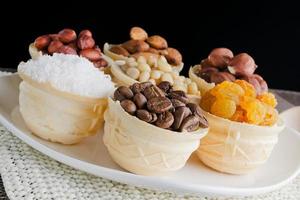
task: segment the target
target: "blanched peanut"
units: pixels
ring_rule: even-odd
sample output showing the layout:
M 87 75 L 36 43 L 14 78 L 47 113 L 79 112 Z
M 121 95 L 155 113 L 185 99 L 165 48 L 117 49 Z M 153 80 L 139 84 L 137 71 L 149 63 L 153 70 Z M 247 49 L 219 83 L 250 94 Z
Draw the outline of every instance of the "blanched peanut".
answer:
M 156 83 L 157 82 L 153 79 L 149 79 L 149 83 L 150 82 L 155 85 Z
M 191 79 L 189 78 L 185 78 L 184 83 L 188 84 L 192 83 Z
M 151 69 L 150 66 L 146 63 L 139 63 L 138 65 L 138 69 L 143 72 L 144 71 L 149 71 L 150 73 Z
M 169 73 L 165 73 L 163 74 L 162 75 L 161 80 L 163 81 L 167 81 L 171 83 L 172 86 L 174 83 L 174 81 L 171 74 Z
M 133 57 L 129 57 L 127 60 L 127 62 L 136 62 L 136 59 Z
M 129 67 L 128 65 L 122 65 L 121 68 L 125 73 Z
M 198 90 L 197 84 L 194 82 L 190 82 L 192 83 L 188 84 L 188 93 L 191 94 L 197 94 Z
M 137 68 L 131 67 L 130 67 L 126 70 L 126 74 L 130 77 L 136 80 L 137 79 L 139 78 L 140 72 Z
M 135 61 L 132 61 L 128 62 L 127 60 L 127 65 L 131 67 L 137 67 L 138 65 L 139 64 Z
M 179 76 L 178 80 L 179 79 L 183 84 L 186 78 L 185 76 Z
M 167 72 L 171 72 L 172 70 L 172 66 L 168 64 L 165 58 L 166 57 L 160 56 L 158 60 L 158 68 L 162 71 Z
M 174 91 L 179 90 L 183 91 L 187 93 L 187 88 L 183 86 L 185 85 L 174 85 L 173 88 Z
M 138 63 L 141 64 L 147 63 L 146 58 L 142 56 L 139 56 L 137 60 Z
M 162 74 L 162 72 L 158 70 L 152 70 L 150 76 L 152 79 L 160 79 L 160 78 Z
M 179 79 L 175 79 L 174 81 L 174 85 L 184 85 L 184 83 Z
M 150 76 L 150 72 L 148 71 L 143 71 L 142 73 L 141 71 L 139 78 L 139 82 L 145 82 L 149 80 Z
M 154 56 L 149 56 L 149 59 L 148 57 L 147 62 L 150 66 L 151 67 L 155 67 L 153 68 L 157 67 L 157 58 Z
M 179 72 L 175 71 L 173 71 L 169 73 L 172 75 L 172 76 L 174 80 L 178 78 L 179 78 Z

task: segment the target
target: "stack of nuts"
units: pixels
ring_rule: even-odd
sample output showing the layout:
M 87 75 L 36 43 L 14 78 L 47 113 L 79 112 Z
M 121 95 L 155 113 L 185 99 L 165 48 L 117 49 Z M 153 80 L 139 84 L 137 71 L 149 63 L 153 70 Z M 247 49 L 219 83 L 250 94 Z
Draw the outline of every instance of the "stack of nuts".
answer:
M 88 59 L 98 68 L 107 67 L 107 62 L 102 58 L 101 53 L 101 49 L 95 45 L 95 40 L 93 39 L 91 31 L 87 30 L 81 31 L 78 37 L 75 31 L 71 29 L 63 29 L 57 34 L 49 34 L 40 36 L 35 39 L 34 46 L 45 54 L 53 55 L 51 54 L 56 53 L 61 53 L 68 54 L 79 55 Z
M 236 79 L 240 79 L 245 80 L 254 86 L 258 94 L 261 94 L 268 91 L 268 87 L 267 84 L 262 77 L 254 73 L 257 67 L 254 60 L 251 56 L 246 53 L 241 53 L 235 56 L 230 49 L 224 48 L 217 48 L 212 50 L 207 59 L 202 60 L 200 65 L 201 67 L 196 68 L 195 73 L 200 77 L 210 83 L 214 83 L 218 84 L 224 81 L 235 81 Z
M 111 52 L 128 57 L 125 63 L 120 64 L 123 71 L 130 77 L 140 82 L 144 82 L 149 81 L 154 84 L 158 84 L 162 81 L 169 81 L 175 90 L 181 90 L 189 94 L 196 95 L 200 95 L 200 93 L 197 84 L 184 76 L 180 76 L 178 70 L 174 70 L 174 66 L 182 64 L 182 57 L 178 50 L 168 47 L 167 41 L 163 37 L 156 35 L 149 37 L 147 33 L 141 28 L 137 27 L 133 27 L 130 32 L 131 40 L 128 41 L 120 45 L 112 46 L 110 49 Z
M 129 87 L 121 86 L 114 92 L 114 100 L 119 101 L 123 109 L 128 113 L 135 116 L 139 119 L 157 126 L 164 129 L 181 132 L 185 131 L 189 132 L 194 131 L 200 128 L 208 128 L 208 123 L 206 119 L 203 115 L 198 104 L 190 103 L 186 95 L 183 91 L 174 91 L 170 83 L 165 81 L 164 81 L 156 86 L 149 82 L 135 83 Z

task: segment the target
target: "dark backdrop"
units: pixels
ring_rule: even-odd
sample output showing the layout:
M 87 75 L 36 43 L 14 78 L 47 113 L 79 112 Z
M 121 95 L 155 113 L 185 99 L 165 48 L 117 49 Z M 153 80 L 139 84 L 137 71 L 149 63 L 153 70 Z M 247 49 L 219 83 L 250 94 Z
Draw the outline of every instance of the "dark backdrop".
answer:
M 199 63 L 201 59 L 206 57 L 212 48 L 224 46 L 232 49 L 234 53 L 247 52 L 254 58 L 258 66 L 257 73 L 261 74 L 267 81 L 270 87 L 300 91 L 300 68 L 299 64 L 300 26 L 300 17 L 298 13 L 298 6 L 287 2 L 281 4 L 269 3 L 263 3 L 255 4 L 231 2 L 200 4 L 177 3 L 173 0 L 172 5 L 162 6 L 162 2 L 146 1 L 139 1 L 139 5 L 133 7 L 134 2 L 126 2 L 121 5 L 114 1 L 112 5 L 94 4 L 90 1 L 88 9 L 83 5 L 75 2 L 67 6 L 50 2 L 46 2 L 32 10 L 20 6 L 21 10 L 9 8 L 7 13 L 1 13 L 0 22 L 1 26 L 0 37 L 1 44 L 0 53 L 0 67 L 16 68 L 19 62 L 29 58 L 28 46 L 38 35 L 57 32 L 62 28 L 67 27 L 73 28 L 78 31 L 87 28 L 92 30 L 97 42 L 101 47 L 105 42 L 116 43 L 123 42 L 129 38 L 128 33 L 131 26 L 141 26 L 150 34 L 160 34 L 168 40 L 169 46 L 177 48 L 182 52 L 185 64 L 184 74 L 186 75 L 190 65 Z M 52 9 L 43 9 L 49 6 Z M 56 5 L 55 9 L 50 6 Z

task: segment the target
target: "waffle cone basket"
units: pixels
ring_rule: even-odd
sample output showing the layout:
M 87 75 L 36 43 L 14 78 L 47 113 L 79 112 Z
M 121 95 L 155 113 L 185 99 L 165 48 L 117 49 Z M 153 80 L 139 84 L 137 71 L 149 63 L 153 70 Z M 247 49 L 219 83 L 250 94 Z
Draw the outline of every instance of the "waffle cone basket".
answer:
M 280 118 L 276 125 L 270 126 L 259 126 L 243 123 L 236 122 L 218 117 L 206 112 L 204 112 L 209 124 L 209 132 L 201 141 L 201 145 L 197 151 L 198 156 L 204 164 L 218 171 L 233 174 L 245 174 L 250 172 L 266 162 L 270 155 L 275 145 L 278 141 L 278 135 L 284 128 L 284 123 Z
M 104 121 L 103 114 L 107 106 L 107 99 L 97 98 L 89 98 L 75 95 L 57 90 L 48 84 L 36 82 L 25 75 L 19 74 L 23 80 L 20 85 L 20 93 L 19 100 L 20 112 L 28 128 L 36 135 L 44 139 L 65 144 L 72 144 L 77 143 L 87 136 L 94 134 L 103 126 Z
M 129 114 L 123 110 L 119 103 L 109 99 L 108 102 L 108 108 L 104 116 L 105 120 L 103 140 L 113 160 L 123 168 L 134 173 L 144 175 L 162 175 L 168 172 L 178 170 L 183 167 L 190 156 L 198 147 L 200 143 L 200 139 L 207 133 L 207 129 L 198 129 L 197 131 L 188 133 L 182 132 L 176 132 L 160 128 L 145 122 Z
M 201 65 L 197 65 L 195 66 L 190 68 L 189 71 L 189 78 L 196 83 L 198 87 L 200 90 L 201 94 L 203 94 L 214 87 L 215 85 L 215 83 L 209 83 L 205 81 L 205 80 L 200 77 L 196 75 L 195 70 L 200 69 L 201 69 Z

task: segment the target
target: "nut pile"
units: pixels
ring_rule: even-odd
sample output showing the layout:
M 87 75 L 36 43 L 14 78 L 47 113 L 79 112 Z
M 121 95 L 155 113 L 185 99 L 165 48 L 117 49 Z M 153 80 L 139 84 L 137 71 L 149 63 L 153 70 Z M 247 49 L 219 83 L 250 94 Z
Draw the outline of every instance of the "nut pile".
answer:
M 156 35 L 148 37 L 148 34 L 141 28 L 137 27 L 133 27 L 130 32 L 131 41 L 130 40 L 120 45 L 110 47 L 111 52 L 122 55 L 128 57 L 128 58 L 123 64 L 119 64 L 124 73 L 125 73 L 130 77 L 140 82 L 144 82 L 149 81 L 154 84 L 158 84 L 162 81 L 166 81 L 170 82 L 174 90 L 180 90 L 193 95 L 200 95 L 200 93 L 197 84 L 188 78 L 179 75 L 179 71 L 174 69 L 176 65 L 182 64 L 182 57 L 178 50 L 168 47 L 167 41 L 163 37 Z
M 274 124 L 277 122 L 278 116 L 277 110 L 275 109 L 277 102 L 274 95 L 267 92 L 257 95 L 255 90 L 253 86 L 249 83 L 243 80 L 236 80 L 233 82 L 225 81 L 219 84 L 204 94 L 201 99 L 200 105 L 202 109 L 213 114 L 217 116 L 235 121 L 241 122 L 245 122 L 251 124 L 269 126 Z
M 75 31 L 71 29 L 63 29 L 57 34 L 49 34 L 40 36 L 36 38 L 34 42 L 34 46 L 45 54 L 53 55 L 51 54 L 55 53 L 59 53 L 79 55 L 84 57 L 88 59 L 93 63 L 95 67 L 100 68 L 107 66 L 107 62 L 102 58 L 101 53 L 101 49 L 96 45 L 91 32 L 92 31 L 86 30 L 81 31 L 78 37 Z
M 119 101 L 123 109 L 128 113 L 135 116 L 139 119 L 157 126 L 164 129 L 181 132 L 185 131 L 189 132 L 197 130 L 199 128 L 208 128 L 208 123 L 206 119 L 203 115 L 200 108 L 197 104 L 190 103 L 186 95 L 183 91 L 174 91 L 170 83 L 165 81 L 156 86 L 149 82 L 137 83 L 134 84 L 129 87 L 121 86 L 114 92 L 114 100 Z
M 212 50 L 207 59 L 202 60 L 199 68 L 196 68 L 195 73 L 200 77 L 210 83 L 214 83 L 218 84 L 224 81 L 235 81 L 236 79 L 240 79 L 245 80 L 254 86 L 258 94 L 261 94 L 268 91 L 268 87 L 266 81 L 260 76 L 254 73 L 257 67 L 254 60 L 251 56 L 246 53 L 241 53 L 235 56 L 230 49 L 224 48 L 217 48 Z

